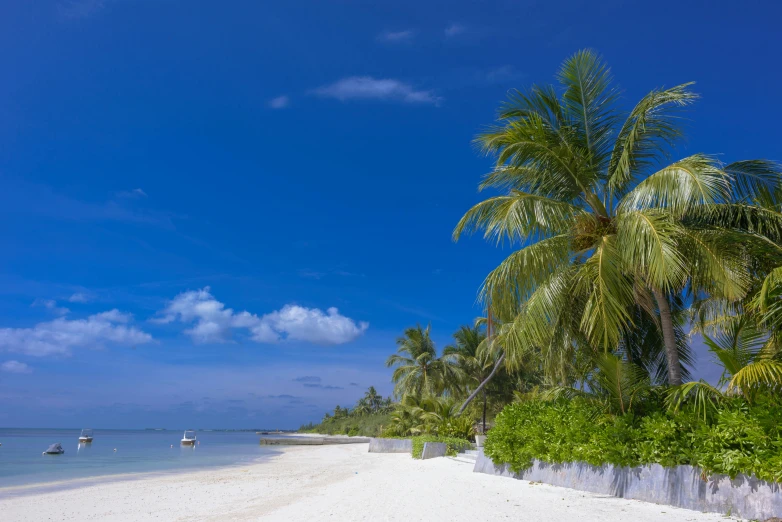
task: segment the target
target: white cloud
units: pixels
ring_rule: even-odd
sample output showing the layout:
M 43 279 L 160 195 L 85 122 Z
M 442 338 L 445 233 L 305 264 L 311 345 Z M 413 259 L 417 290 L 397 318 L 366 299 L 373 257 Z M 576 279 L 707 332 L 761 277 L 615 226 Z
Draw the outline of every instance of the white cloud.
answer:
M 288 339 L 324 344 L 340 344 L 354 339 L 361 335 L 368 327 L 368 323 L 364 322 L 356 323 L 350 318 L 340 315 L 338 309 L 334 307 L 328 308 L 325 313 L 319 309 L 311 309 L 294 305 L 286 305 L 280 310 L 266 315 L 263 319 L 270 324 L 274 331 L 286 333 Z
M 282 109 L 288 107 L 290 103 L 290 98 L 286 95 L 282 95 L 272 99 L 268 102 L 268 106 L 273 109 Z
M 436 105 L 443 100 L 431 91 L 414 89 L 410 84 L 394 79 L 377 79 L 367 76 L 362 77 L 350 77 L 342 79 L 332 84 L 315 89 L 314 93 L 322 97 L 333 98 L 343 101 L 359 99 L 391 100 L 408 103 L 432 104 Z
M 92 315 L 84 319 L 70 320 L 63 318 L 58 318 L 52 321 L 40 323 L 31 328 L 0 328 L 0 351 L 18 352 L 32 356 L 67 355 L 75 348 L 88 347 L 99 347 L 106 344 L 133 345 L 152 342 L 152 336 L 128 324 L 133 317 L 129 314 L 124 314 L 115 309 L 103 313 Z
M 87 303 L 89 300 L 88 296 L 84 293 L 79 292 L 71 295 L 68 299 L 69 302 L 76 303 Z
M 280 310 L 261 316 L 246 311 L 236 312 L 215 299 L 210 292 L 210 288 L 206 287 L 200 290 L 183 292 L 174 298 L 153 322 L 164 324 L 176 321 L 195 324 L 184 332 L 191 336 L 194 341 L 201 343 L 213 342 L 217 343 L 230 341 L 232 330 L 237 329 L 249 330 L 251 340 L 260 343 L 275 343 L 286 339 L 322 344 L 341 344 L 349 342 L 362 335 L 368 327 L 368 323 L 355 321 L 340 314 L 336 308 L 329 308 L 325 313 L 319 309 L 312 309 L 294 305 L 286 305 Z
M 452 23 L 446 28 L 444 32 L 446 37 L 454 37 L 464 33 L 466 29 L 463 25 L 456 23 Z
M 49 310 L 53 313 L 59 315 L 66 315 L 71 311 L 65 307 L 58 307 L 56 301 L 51 299 L 44 299 L 38 298 L 33 302 L 31 306 L 36 307 L 43 307 Z
M 22 374 L 31 373 L 32 369 L 26 364 L 14 360 L 10 360 L 0 365 L 0 369 L 5 372 Z
M 386 31 L 378 35 L 377 39 L 380 41 L 390 43 L 396 43 L 407 42 L 413 39 L 415 33 L 411 30 L 405 30 L 403 31 Z

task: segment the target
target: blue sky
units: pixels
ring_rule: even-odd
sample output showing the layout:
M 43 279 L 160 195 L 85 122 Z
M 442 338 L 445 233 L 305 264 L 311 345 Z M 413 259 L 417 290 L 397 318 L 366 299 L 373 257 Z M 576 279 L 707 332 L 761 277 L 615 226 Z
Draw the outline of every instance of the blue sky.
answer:
M 390 394 L 389 372 L 382 366 L 404 326 L 429 322 L 440 347 L 454 330 L 480 313 L 474 301 L 482 277 L 508 253 L 476 238 L 453 244 L 449 234 L 461 214 L 479 199 L 475 185 L 491 165 L 469 144 L 510 88 L 551 81 L 560 61 L 580 48 L 593 47 L 608 60 L 629 104 L 653 88 L 694 80 L 703 98 L 690 113 L 689 139 L 678 152 L 722 154 L 726 161 L 759 157 L 781 159 L 778 54 L 782 41 L 777 25 L 782 9 L 774 2 L 657 2 L 653 5 L 630 2 L 294 1 L 65 0 L 3 3 L 0 10 L 0 240 L 4 246 L 0 266 L 0 425 L 38 427 L 296 427 L 338 404 L 351 405 L 368 385 Z M 700 354 L 700 374 L 713 379 L 707 355 Z

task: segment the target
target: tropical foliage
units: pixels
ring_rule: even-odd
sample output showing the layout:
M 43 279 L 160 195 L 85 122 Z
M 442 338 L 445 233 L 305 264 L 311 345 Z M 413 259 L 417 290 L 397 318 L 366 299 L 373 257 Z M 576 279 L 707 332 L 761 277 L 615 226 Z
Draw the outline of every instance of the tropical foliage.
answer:
M 457 368 L 446 358 L 437 356 L 435 345 L 430 336 L 430 325 L 425 328 L 418 325 L 406 330 L 403 336 L 397 340 L 398 351 L 390 356 L 386 362 L 387 367 L 395 367 L 391 378 L 395 384 L 395 393 L 399 396 L 410 394 L 417 396 L 424 394 L 437 395 L 453 391 L 458 388 Z
M 450 397 L 441 397 L 425 396 L 418 398 L 412 395 L 406 395 L 395 408 L 391 416 L 391 420 L 385 432 L 386 435 L 395 436 L 414 436 L 426 434 L 467 439 L 474 435 L 473 421 L 470 416 L 462 416 L 458 414 L 459 402 Z
M 491 457 L 521 470 L 533 461 L 676 465 L 695 464 L 708 473 L 751 473 L 769 480 L 782 480 L 782 439 L 777 423 L 782 407 L 782 166 L 761 158 L 726 162 L 702 151 L 682 156 L 675 149 L 683 137 L 681 112 L 698 99 L 691 82 L 654 90 L 627 106 L 601 58 L 589 50 L 575 53 L 560 66 L 556 85 L 538 85 L 512 93 L 500 108 L 497 121 L 477 136 L 476 143 L 494 162 L 478 188 L 490 194 L 466 212 L 452 233 L 455 241 L 476 231 L 489 241 L 510 246 L 512 253 L 486 276 L 478 295 L 486 316 L 454 333 L 453 342 L 438 353 L 428 326 L 410 327 L 397 342 L 397 352 L 388 358 L 396 398 L 383 431 L 386 435 L 466 438 L 490 428 L 486 448 Z M 692 379 L 702 372 L 690 346 L 701 339 L 723 373 L 711 382 Z
M 778 329 L 782 321 L 782 223 L 779 201 L 782 191 L 782 168 L 768 160 L 743 160 L 726 164 L 701 152 L 671 161 L 682 132 L 676 112 L 696 100 L 690 83 L 652 91 L 623 114 L 608 68 L 591 51 L 581 51 L 565 61 L 558 75 L 560 87 L 540 86 L 514 93 L 500 111 L 498 123 L 479 136 L 476 142 L 497 161 L 479 188 L 501 191 L 470 209 L 455 228 L 454 237 L 480 230 L 487 239 L 512 244 L 518 248 L 487 277 L 479 294 L 489 314 L 497 319 L 497 333 L 490 341 L 499 345 L 511 370 L 535 360 L 543 373 L 542 384 L 532 392 L 516 393 L 518 403 L 504 408 L 488 438 L 487 453 L 520 469 L 536 458 L 550 462 L 578 461 L 630 465 L 647 463 L 700 465 L 706 473 L 749 473 L 779 481 L 782 441 L 771 419 L 779 412 L 782 387 L 782 352 Z M 689 344 L 699 334 L 724 372 L 719 382 L 688 381 L 695 362 Z
M 331 413 L 326 413 L 319 424 L 309 424 L 301 427 L 298 431 L 333 435 L 340 434 L 355 436 L 379 436 L 383 430 L 390 422 L 390 413 L 393 409 L 393 403 L 391 397 L 382 397 L 372 385 L 357 402 L 353 408 L 344 408 L 337 405 Z
M 621 111 L 609 69 L 591 51 L 581 51 L 565 61 L 559 72 L 560 90 L 553 86 L 536 86 L 525 92 L 515 91 L 500 111 L 498 123 L 476 138 L 479 145 L 496 159 L 496 166 L 479 187 L 504 191 L 472 207 L 455 227 L 454 238 L 480 229 L 487 239 L 521 246 L 487 276 L 480 295 L 495 318 L 512 325 L 502 341 L 512 363 L 534 347 L 555 352 L 576 346 L 580 349 L 609 352 L 636 342 L 637 327 L 653 323 L 658 343 L 646 345 L 657 364 L 665 366 L 667 383 L 679 386 L 689 354 L 676 313 L 685 292 L 690 296 L 703 294 L 731 301 L 746 298 L 751 278 L 741 250 L 730 247 L 740 238 L 737 230 L 712 226 L 702 218 L 718 206 L 776 191 L 780 181 L 777 165 L 763 160 L 740 161 L 725 165 L 712 156 L 698 153 L 667 163 L 672 146 L 682 136 L 677 111 L 697 100 L 690 83 L 651 91 L 626 112 Z
M 699 466 L 707 474 L 722 473 L 735 477 L 737 473 L 755 474 L 758 478 L 775 481 L 782 480 L 782 428 L 778 421 L 782 408 L 766 404 L 751 406 L 734 398 L 724 403 L 708 421 L 690 412 L 671 413 L 646 402 L 647 410 L 644 415 L 629 414 L 621 415 L 607 414 L 599 404 L 578 398 L 570 400 L 544 401 L 536 400 L 510 405 L 499 415 L 486 443 L 485 453 L 497 462 L 507 462 L 515 472 L 529 467 L 534 459 L 550 463 L 583 462 L 598 466 L 607 463 L 622 466 L 633 466 L 655 463 L 670 467 L 685 464 Z

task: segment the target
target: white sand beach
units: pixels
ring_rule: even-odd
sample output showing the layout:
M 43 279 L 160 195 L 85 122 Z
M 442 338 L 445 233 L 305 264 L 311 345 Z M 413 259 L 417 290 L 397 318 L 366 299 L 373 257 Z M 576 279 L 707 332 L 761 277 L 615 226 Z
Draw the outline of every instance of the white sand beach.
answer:
M 367 444 L 287 447 L 272 460 L 248 466 L 149 477 L 87 486 L 77 489 L 19 496 L 0 490 L 0 517 L 4 522 L 89 520 L 112 521 L 182 520 L 209 521 L 243 520 L 254 521 L 438 521 L 516 520 L 537 522 L 586 521 L 624 522 L 629 521 L 726 521 L 725 515 L 703 513 L 474 473 L 471 465 L 446 458 L 418 461 L 405 454 L 369 454 Z

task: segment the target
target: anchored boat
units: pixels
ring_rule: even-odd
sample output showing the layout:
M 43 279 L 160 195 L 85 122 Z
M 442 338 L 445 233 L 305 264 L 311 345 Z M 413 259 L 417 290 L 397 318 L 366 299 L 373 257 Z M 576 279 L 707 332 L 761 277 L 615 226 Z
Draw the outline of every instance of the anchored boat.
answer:
M 194 446 L 196 443 L 196 432 L 193 430 L 186 430 L 181 441 L 181 444 L 184 445 Z
M 93 440 L 93 430 L 91 429 L 83 429 L 80 434 L 79 441 L 81 443 L 91 443 Z
M 45 455 L 55 455 L 62 454 L 65 452 L 61 444 L 60 443 L 56 443 L 51 445 L 50 445 L 48 449 L 42 453 Z

